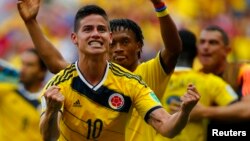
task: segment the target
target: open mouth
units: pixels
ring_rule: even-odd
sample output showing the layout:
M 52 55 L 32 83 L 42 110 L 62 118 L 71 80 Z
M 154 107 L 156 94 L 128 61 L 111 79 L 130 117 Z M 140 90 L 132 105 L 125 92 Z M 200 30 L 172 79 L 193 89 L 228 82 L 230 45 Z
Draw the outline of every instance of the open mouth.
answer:
M 126 57 L 124 56 L 115 56 L 114 59 L 116 61 L 122 61 L 126 59 Z
M 101 48 L 103 44 L 102 42 L 98 41 L 91 41 L 87 44 L 91 47 L 97 48 Z

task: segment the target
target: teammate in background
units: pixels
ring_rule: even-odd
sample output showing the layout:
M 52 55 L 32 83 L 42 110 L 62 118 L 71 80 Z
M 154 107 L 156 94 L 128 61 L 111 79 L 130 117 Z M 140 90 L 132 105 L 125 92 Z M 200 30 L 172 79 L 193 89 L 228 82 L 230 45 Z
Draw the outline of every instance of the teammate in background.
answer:
M 199 95 L 194 86 L 189 84 L 186 92 L 182 98 L 182 103 L 180 111 L 176 112 L 175 114 L 171 115 L 164 110 L 154 93 L 138 76 L 134 75 L 125 69 L 118 65 L 107 61 L 108 49 L 112 39 L 108 17 L 103 9 L 95 5 L 88 5 L 79 9 L 75 17 L 74 26 L 74 31 L 71 35 L 72 42 L 78 47 L 79 60 L 60 72 L 52 78 L 46 86 L 42 96 L 43 101 L 42 103 L 44 110 L 40 122 L 40 129 L 44 140 L 70 140 L 79 141 L 84 139 L 103 140 L 110 140 L 125 139 L 125 130 L 126 124 L 130 118 L 134 106 L 142 118 L 158 132 L 167 137 L 173 137 L 179 133 L 185 126 L 188 120 L 190 112 L 199 100 Z M 22 7 L 22 2 L 17 6 Z
M 200 99 L 199 103 L 206 107 L 212 106 L 215 102 L 218 105 L 223 106 L 228 105 L 233 102 L 237 100 L 237 95 L 229 85 L 224 81 L 220 78 L 212 74 L 206 74 L 192 69 L 192 65 L 195 57 L 197 53 L 196 48 L 196 38 L 194 34 L 187 30 L 183 29 L 179 31 L 182 42 L 183 48 L 181 53 L 178 59 L 176 67 L 174 72 L 171 77 L 165 93 L 161 101 L 164 107 L 168 112 L 173 113 L 179 110 L 180 98 L 185 91 L 185 87 L 190 83 L 194 84 L 201 95 L 201 99 Z M 206 139 L 206 135 L 207 123 L 206 119 L 198 114 L 192 118 L 196 118 L 196 121 L 191 119 L 181 133 L 172 139 L 166 138 L 159 135 L 156 136 L 155 141 L 199 141 L 203 141 Z
M 146 82 L 155 92 L 158 97 L 161 97 L 165 89 L 170 76 L 173 71 L 175 65 L 179 54 L 181 50 L 181 43 L 175 25 L 167 12 L 167 9 L 161 12 L 157 12 L 159 19 L 161 27 L 161 31 L 165 47 L 158 54 L 155 58 L 147 62 L 140 64 L 139 60 L 141 55 L 141 51 L 143 46 L 143 37 L 142 32 L 139 26 L 134 22 L 128 19 L 120 19 L 110 21 L 113 36 L 113 40 L 110 49 L 110 55 L 111 61 L 115 62 L 132 71 L 136 74 L 140 75 Z M 58 51 L 53 46 L 44 36 L 36 20 L 36 16 L 38 12 L 39 4 L 36 4 L 40 1 L 37 1 L 28 5 L 22 9 L 19 9 L 20 14 L 24 21 L 26 26 L 28 29 L 34 43 L 36 44 L 40 54 L 52 72 L 56 73 L 62 69 L 64 69 L 68 64 L 62 57 Z M 152 127 L 148 126 L 138 114 L 133 114 L 133 117 L 127 130 L 128 136 L 127 140 L 147 140 L 151 141 L 156 133 Z M 156 0 L 151 0 L 154 5 L 158 10 L 165 7 L 164 1 Z
M 0 82 L 0 131 L 1 129 L 0 138 L 1 141 L 41 141 L 42 139 L 39 130 L 40 108 L 40 102 L 39 97 L 41 90 L 43 87 L 43 81 L 45 77 L 47 70 L 46 66 L 39 57 L 35 49 L 31 48 L 24 52 L 21 56 L 21 60 L 22 64 L 19 77 L 20 81 L 19 85 L 12 83 Z
M 215 25 L 211 25 L 201 31 L 198 48 L 198 57 L 202 65 L 201 71 L 208 73 L 212 73 L 219 76 L 231 85 L 237 93 L 240 98 L 240 103 L 238 102 L 234 104 L 229 107 L 225 107 L 218 109 L 215 111 L 210 111 L 207 116 L 211 118 L 220 119 L 226 117 L 231 117 L 227 120 L 232 120 L 239 119 L 235 121 L 242 121 L 243 118 L 247 122 L 243 122 L 235 124 L 224 123 L 220 120 L 221 121 L 212 121 L 209 126 L 208 133 L 208 140 L 213 140 L 212 133 L 212 129 L 217 129 L 225 131 L 233 130 L 237 131 L 248 130 L 250 121 L 250 116 L 249 109 L 250 97 L 250 91 L 249 87 L 250 77 L 250 64 L 245 63 L 241 62 L 237 62 L 229 63 L 227 60 L 227 56 L 231 49 L 229 43 L 229 39 L 226 32 L 221 28 Z
M 238 94 L 240 97 L 248 95 L 250 95 L 249 83 L 250 81 L 250 66 L 249 62 L 235 62 L 229 63 L 227 60 L 227 55 L 230 53 L 231 49 L 229 43 L 229 39 L 227 33 L 221 28 L 217 26 L 213 25 L 212 25 L 202 30 L 202 31 L 200 35 L 200 39 L 198 47 L 198 57 L 202 65 L 202 67 L 201 71 L 205 72 L 206 73 L 212 73 L 221 77 L 231 85 Z

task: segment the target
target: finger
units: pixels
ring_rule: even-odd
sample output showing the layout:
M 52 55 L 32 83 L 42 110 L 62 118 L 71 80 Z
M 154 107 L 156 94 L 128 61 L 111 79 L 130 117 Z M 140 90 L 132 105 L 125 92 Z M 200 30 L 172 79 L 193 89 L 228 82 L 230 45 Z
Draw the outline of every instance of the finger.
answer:
M 44 94 L 45 99 L 48 100 L 49 100 L 51 96 L 59 92 L 60 91 L 60 87 L 56 86 L 52 86 L 48 88 Z
M 47 98 L 48 100 L 52 100 L 53 101 L 55 96 L 60 95 L 62 95 L 59 91 L 58 89 L 54 89 L 52 90 L 47 94 Z
M 48 92 L 52 91 L 56 89 L 60 90 L 60 87 L 54 85 L 52 86 L 51 86 L 45 91 Z
M 187 93 L 185 95 L 184 94 L 182 98 L 183 102 L 187 103 L 185 102 L 196 101 L 197 101 L 198 98 L 194 95 Z
M 196 89 L 195 85 L 191 84 L 189 84 L 187 88 L 187 90 L 192 90 L 198 93 L 197 89 Z
M 187 94 L 194 96 L 196 99 L 200 99 L 200 97 L 199 93 L 195 92 L 191 90 L 190 91 L 189 89 Z
M 60 96 L 56 99 L 59 101 L 64 102 L 64 98 L 65 99 L 63 95 L 61 93 Z
M 64 101 L 64 96 L 63 96 L 59 93 L 60 94 L 56 94 L 51 97 L 47 103 L 48 107 L 55 108 L 55 107 L 59 107 L 59 109 Z
M 195 85 L 193 83 L 189 83 L 188 85 L 188 89 L 190 87 L 192 87 Z
M 52 97 L 53 101 L 62 102 L 64 101 L 64 96 L 60 93 L 56 93 L 58 94 L 54 94 Z
M 186 94 L 182 97 L 182 101 L 185 103 L 186 103 L 192 100 L 192 98 Z

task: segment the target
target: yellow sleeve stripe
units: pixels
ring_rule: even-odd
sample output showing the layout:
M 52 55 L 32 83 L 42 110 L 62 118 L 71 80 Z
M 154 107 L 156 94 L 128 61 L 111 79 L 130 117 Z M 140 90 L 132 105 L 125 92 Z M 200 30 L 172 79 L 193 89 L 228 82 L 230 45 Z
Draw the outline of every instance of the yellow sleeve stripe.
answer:
M 72 65 L 66 68 L 63 72 L 63 74 L 59 74 L 46 85 L 46 89 L 50 87 L 51 86 L 60 84 L 60 83 L 70 79 L 73 75 L 72 72 L 75 71 L 75 64 L 72 64 Z
M 132 74 L 132 73 L 127 72 L 123 70 L 114 64 L 113 63 L 109 63 L 111 64 L 109 65 L 111 70 L 115 75 L 120 76 L 124 76 L 131 79 L 137 80 L 138 82 L 146 87 L 147 87 L 147 84 L 142 80 L 141 76 Z

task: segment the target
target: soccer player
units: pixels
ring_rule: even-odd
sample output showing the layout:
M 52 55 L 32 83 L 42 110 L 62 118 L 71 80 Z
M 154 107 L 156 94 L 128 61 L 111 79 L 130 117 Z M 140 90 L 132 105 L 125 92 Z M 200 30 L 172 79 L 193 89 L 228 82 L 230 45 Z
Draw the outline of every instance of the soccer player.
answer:
M 143 37 L 142 32 L 139 26 L 134 22 L 128 19 L 115 19 L 110 22 L 113 39 L 109 52 L 111 60 L 112 61 L 119 64 L 128 69 L 136 74 L 140 75 L 145 82 L 155 91 L 157 97 L 161 97 L 165 90 L 167 83 L 176 63 L 179 54 L 181 50 L 181 43 L 175 25 L 167 11 L 166 7 L 163 1 L 157 0 L 152 0 L 152 2 L 158 11 L 160 11 L 156 13 L 158 14 L 161 27 L 161 31 L 165 47 L 160 51 L 155 58 L 147 62 L 140 64 L 139 60 L 141 55 L 141 51 L 143 46 Z M 61 55 L 43 35 L 36 20 L 36 16 L 38 11 L 38 4 L 34 4 L 34 3 L 22 9 L 18 9 L 32 38 L 34 43 L 38 46 L 37 48 L 41 56 L 44 60 L 52 72 L 56 73 L 62 69 L 64 69 L 68 64 L 62 57 Z M 126 129 L 128 134 L 128 140 L 147 140 L 151 141 L 155 133 L 156 133 L 154 129 L 146 124 L 139 116 L 135 111 L 130 123 L 130 126 Z M 163 11 L 158 10 L 162 9 Z
M 209 140 L 213 140 L 212 133 L 212 129 L 227 130 L 234 130 L 238 131 L 243 130 L 247 131 L 249 126 L 250 116 L 249 109 L 246 107 L 249 107 L 250 100 L 249 96 L 250 92 L 249 86 L 250 78 L 250 65 L 246 63 L 240 62 L 235 62 L 229 63 L 227 60 L 227 56 L 231 49 L 230 47 L 229 40 L 227 33 L 221 28 L 219 26 L 211 25 L 202 30 L 199 41 L 198 50 L 198 57 L 202 65 L 201 71 L 208 73 L 212 73 L 222 78 L 232 86 L 237 93 L 240 98 L 240 103 L 238 102 L 222 109 L 214 113 L 211 110 L 211 114 L 214 118 L 229 117 L 228 119 L 234 120 L 235 119 L 239 119 L 235 121 L 248 120 L 245 122 L 236 124 L 222 123 L 222 121 L 213 121 L 210 125 L 208 130 L 208 134 Z
M 152 90 L 137 76 L 131 73 L 118 65 L 107 61 L 108 48 L 112 38 L 109 26 L 108 18 L 105 11 L 101 8 L 95 5 L 88 5 L 79 9 L 75 17 L 74 27 L 74 31 L 71 35 L 72 42 L 78 47 L 79 60 L 69 66 L 53 77 L 46 86 L 43 95 L 43 104 L 44 111 L 41 116 L 40 129 L 44 140 L 72 140 L 76 141 L 86 139 L 99 140 L 110 140 L 125 139 L 125 126 L 131 115 L 133 106 L 138 111 L 145 121 L 157 130 L 161 134 L 168 137 L 173 137 L 181 131 L 189 118 L 189 114 L 199 99 L 199 95 L 194 86 L 189 84 L 186 92 L 183 97 L 183 102 L 180 111 L 172 115 L 168 113 L 162 108 L 160 103 Z
M 166 16 L 160 18 L 163 25 L 161 30 L 163 34 L 163 38 L 165 42 L 165 48 L 158 53 L 156 57 L 146 62 L 140 63 L 139 58 L 140 60 L 141 54 L 141 50 L 143 46 L 143 37 L 142 32 L 140 28 L 134 21 L 127 19 L 115 19 L 110 21 L 111 28 L 113 39 L 110 49 L 109 54 L 111 61 L 115 62 L 124 67 L 128 69 L 141 77 L 156 94 L 158 98 L 161 98 L 166 88 L 168 82 L 171 75 L 178 56 L 180 50 L 179 39 L 178 35 L 173 34 L 173 36 L 169 39 L 170 35 L 164 35 L 167 34 L 171 34 L 170 31 L 175 34 L 175 27 L 171 20 L 170 16 Z M 145 123 L 138 113 L 134 110 L 131 121 L 130 120 L 129 125 L 126 129 L 127 139 L 132 141 L 137 140 L 152 141 L 154 136 L 156 133 L 154 129 Z M 177 45 L 178 46 L 174 46 L 174 43 L 171 41 L 176 41 Z
M 233 90 L 229 84 L 228 84 L 219 77 L 212 74 L 206 74 L 202 72 L 196 71 L 192 68 L 193 61 L 197 53 L 196 48 L 196 38 L 194 34 L 187 30 L 183 29 L 179 31 L 182 42 L 183 48 L 181 53 L 178 59 L 176 68 L 170 79 L 169 83 L 162 99 L 161 100 L 163 106 L 168 112 L 173 113 L 179 110 L 178 106 L 180 102 L 180 97 L 185 91 L 185 87 L 190 83 L 194 84 L 201 95 L 201 99 L 200 99 L 199 103 L 206 107 L 211 106 L 215 104 L 222 106 L 228 105 L 237 100 L 237 94 Z M 207 123 L 205 118 L 201 115 L 198 114 L 193 116 L 196 120 L 191 119 L 181 133 L 172 139 L 166 138 L 159 135 L 156 136 L 155 141 L 180 141 L 178 140 L 185 141 L 203 141 L 206 139 L 206 135 Z
M 47 70 L 46 66 L 39 57 L 35 49 L 31 48 L 21 54 L 21 60 L 22 64 L 19 77 L 20 81 L 18 85 L 14 83 L 0 81 L 0 131 L 1 129 L 0 138 L 1 141 L 33 141 L 41 141 L 42 139 L 39 130 L 39 124 L 41 108 L 40 103 L 39 96 L 41 91 L 43 87 L 43 81 L 45 77 Z

